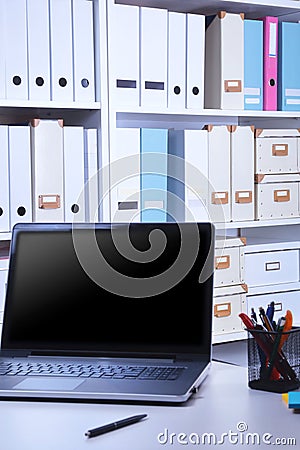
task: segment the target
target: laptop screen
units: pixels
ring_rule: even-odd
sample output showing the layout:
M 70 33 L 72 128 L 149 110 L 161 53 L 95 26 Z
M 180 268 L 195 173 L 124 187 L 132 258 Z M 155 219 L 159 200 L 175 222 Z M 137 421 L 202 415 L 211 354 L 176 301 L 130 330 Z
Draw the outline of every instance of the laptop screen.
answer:
M 10 350 L 47 351 L 86 354 L 123 354 L 140 353 L 165 354 L 192 353 L 210 356 L 211 338 L 214 233 L 212 225 L 207 223 L 133 223 L 129 224 L 85 224 L 73 226 L 69 224 L 17 224 L 13 230 L 1 349 Z

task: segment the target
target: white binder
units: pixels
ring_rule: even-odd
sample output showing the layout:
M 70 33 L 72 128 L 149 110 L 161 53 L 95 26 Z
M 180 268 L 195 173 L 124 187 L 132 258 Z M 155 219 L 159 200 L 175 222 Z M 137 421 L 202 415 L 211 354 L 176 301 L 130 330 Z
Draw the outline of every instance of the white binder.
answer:
M 71 0 L 49 0 L 50 22 L 50 44 L 51 78 L 51 100 L 59 102 L 69 101 L 73 101 L 73 54 L 72 31 L 72 7 Z
M 140 88 L 139 65 L 139 9 L 137 6 L 116 4 L 113 2 L 108 2 L 108 36 L 109 44 L 108 49 L 109 55 L 108 59 L 109 65 L 110 82 L 109 89 L 114 104 L 138 107 L 140 102 L 139 92 Z
M 231 194 L 230 171 L 231 162 L 230 159 L 230 126 L 212 126 L 210 125 L 207 127 L 208 131 L 208 144 L 209 166 L 208 172 L 209 178 L 209 209 L 211 220 L 218 223 L 227 222 L 231 220 Z
M 201 15 L 191 14 L 187 14 L 187 50 L 186 73 L 186 108 L 190 109 L 194 108 L 203 109 L 204 101 L 204 66 L 205 44 L 205 17 Z
M 9 169 L 10 205 L 10 225 L 11 230 L 15 224 L 19 222 L 32 222 L 32 199 L 31 176 L 31 159 L 30 136 L 30 126 L 9 126 L 8 129 L 9 155 Z
M 110 156 L 110 172 L 111 188 L 110 193 L 111 197 L 111 215 L 112 221 L 139 222 L 140 220 L 140 132 L 140 128 L 116 128 L 112 136 Z
M 254 128 L 250 126 L 231 126 L 231 190 L 232 206 L 231 217 L 232 221 L 254 220 Z
M 0 169 L 0 232 L 10 232 L 9 209 L 9 173 L 8 150 L 8 126 L 4 125 L 0 125 L 0 143 L 1 141 L 0 150 L 0 162 L 1 160 Z
M 4 25 L 5 23 L 3 2 L 1 2 L 0 5 L 0 67 L 2 68 L 0 71 L 0 99 L 5 99 L 6 97 L 6 90 L 5 71 L 5 56 L 6 50 L 5 33 L 5 29 Z
M 206 30 L 205 39 L 205 108 L 230 109 L 244 109 L 244 18 L 243 14 L 235 14 L 222 11 L 215 17 Z
M 99 194 L 98 171 L 98 162 L 97 139 L 97 129 L 87 129 L 83 131 L 85 135 L 84 160 L 84 166 L 85 188 L 85 201 L 86 221 L 93 223 L 98 222 L 99 218 Z
M 94 63 L 94 36 L 93 13 L 93 2 L 85 0 L 73 0 L 73 63 L 74 85 L 74 101 L 78 101 L 95 102 L 95 86 Z
M 185 130 L 185 195 L 187 212 L 185 220 L 202 221 L 210 220 L 208 209 L 208 138 L 206 130 Z
M 168 108 L 182 110 L 185 108 L 186 82 L 185 84 L 186 73 L 185 69 L 186 63 L 186 15 L 184 14 L 173 12 L 168 12 Z
M 8 270 L 2 270 L 4 269 L 0 270 L 0 324 L 4 323 L 3 322 L 3 314 L 5 305 L 6 289 L 7 278 L 8 274 Z
M 33 119 L 30 125 L 31 131 L 32 178 L 33 206 L 33 221 L 39 222 L 60 222 L 64 221 L 63 177 L 63 120 L 47 120 Z
M 27 0 L 27 16 L 28 38 L 28 73 L 29 95 L 29 100 L 33 100 L 50 101 L 50 54 L 49 31 L 49 7 L 48 0 Z
M 65 126 L 63 130 L 64 146 L 64 198 L 65 212 L 64 216 L 65 222 L 74 223 L 85 221 L 85 207 L 84 184 L 84 131 L 83 127 L 77 126 Z
M 140 36 L 141 92 L 141 106 L 145 108 L 152 107 L 167 108 L 167 16 L 167 10 L 144 7 L 140 7 L 140 28 L 141 32 Z
M 172 217 L 179 221 L 205 221 L 209 220 L 208 204 L 208 153 L 207 130 L 169 130 L 168 137 L 168 150 L 169 154 L 168 165 L 168 211 Z
M 27 49 L 27 34 L 26 11 L 26 0 L 11 0 L 3 2 L 3 15 L 5 31 L 6 52 L 5 59 L 6 94 L 7 99 L 28 100 Z

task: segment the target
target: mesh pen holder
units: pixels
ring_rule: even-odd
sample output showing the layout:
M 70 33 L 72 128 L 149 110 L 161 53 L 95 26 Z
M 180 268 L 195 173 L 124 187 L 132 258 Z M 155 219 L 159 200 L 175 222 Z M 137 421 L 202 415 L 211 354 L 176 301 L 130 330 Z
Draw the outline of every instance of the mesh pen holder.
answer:
M 282 393 L 300 388 L 300 328 L 292 328 L 290 331 L 279 334 L 275 331 L 268 331 L 251 329 L 246 329 L 248 333 L 248 386 L 253 389 Z

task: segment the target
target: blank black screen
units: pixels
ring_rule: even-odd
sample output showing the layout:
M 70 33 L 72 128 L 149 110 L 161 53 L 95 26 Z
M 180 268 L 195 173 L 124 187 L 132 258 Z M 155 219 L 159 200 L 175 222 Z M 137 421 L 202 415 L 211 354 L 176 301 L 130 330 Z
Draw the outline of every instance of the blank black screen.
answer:
M 173 286 L 162 292 L 157 292 L 156 276 L 171 269 L 179 257 L 182 245 L 181 230 L 193 239 L 194 233 L 188 233 L 196 224 L 140 224 L 114 224 L 97 224 L 95 230 L 86 225 L 77 228 L 75 244 L 71 225 L 65 224 L 57 225 L 25 224 L 16 226 L 13 233 L 2 339 L 2 349 L 22 349 L 98 353 L 123 352 L 184 353 L 188 352 L 208 354 L 211 343 L 212 275 L 203 283 L 199 283 L 199 276 L 213 244 L 212 226 L 208 224 L 197 224 L 201 241 L 189 242 L 193 247 L 197 244 L 196 260 L 181 281 L 174 280 Z M 159 230 L 165 238 L 165 244 L 160 253 L 148 261 L 119 253 L 114 237 L 122 243 L 129 236 L 133 248 L 141 256 L 151 248 L 149 237 L 154 230 Z M 76 245 L 80 247 L 84 260 L 89 259 L 91 232 L 95 236 L 97 248 L 103 258 L 92 262 L 96 283 L 84 270 Z M 143 291 L 143 280 L 155 280 L 148 285 L 154 293 L 136 296 L 129 295 L 125 287 L 122 296 L 122 284 L 117 275 L 122 273 L 126 282 L 134 277 Z M 213 254 L 207 263 L 213 272 Z M 112 277 L 107 270 L 107 266 L 113 268 Z

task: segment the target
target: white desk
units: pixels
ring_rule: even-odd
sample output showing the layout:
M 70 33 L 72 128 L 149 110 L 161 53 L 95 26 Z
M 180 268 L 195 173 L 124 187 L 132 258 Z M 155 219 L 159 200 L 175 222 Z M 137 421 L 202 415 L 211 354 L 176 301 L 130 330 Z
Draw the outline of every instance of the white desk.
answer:
M 278 446 L 262 443 L 264 433 L 270 433 L 269 442 L 274 442 L 275 438 L 295 438 L 296 445 L 281 445 L 280 448 L 300 448 L 300 428 L 299 415 L 286 407 L 279 394 L 250 390 L 247 385 L 247 373 L 246 368 L 214 362 L 210 373 L 202 385 L 197 395 L 183 406 L 171 406 L 104 404 L 37 403 L 0 401 L 0 450 L 83 450 L 94 449 L 117 450 L 137 450 L 215 448 L 227 450 L 241 448 L 254 449 L 273 448 Z M 187 442 L 189 437 L 195 440 L 195 433 L 202 437 L 203 433 L 215 433 L 217 440 L 221 440 L 221 434 L 231 431 L 239 435 L 231 437 L 232 441 L 246 435 L 246 433 L 258 433 L 261 441 L 260 445 L 244 444 L 233 444 L 226 438 L 224 444 L 180 444 L 177 440 L 179 433 L 186 433 L 187 437 L 182 440 Z M 148 418 L 136 424 L 90 439 L 84 438 L 84 432 L 88 429 L 132 415 L 147 412 Z M 176 433 L 175 441 L 171 445 L 169 436 L 168 443 L 162 444 L 158 443 L 158 437 L 166 428 L 169 433 Z M 245 432 L 237 432 L 237 425 L 241 422 L 246 423 L 249 429 Z

